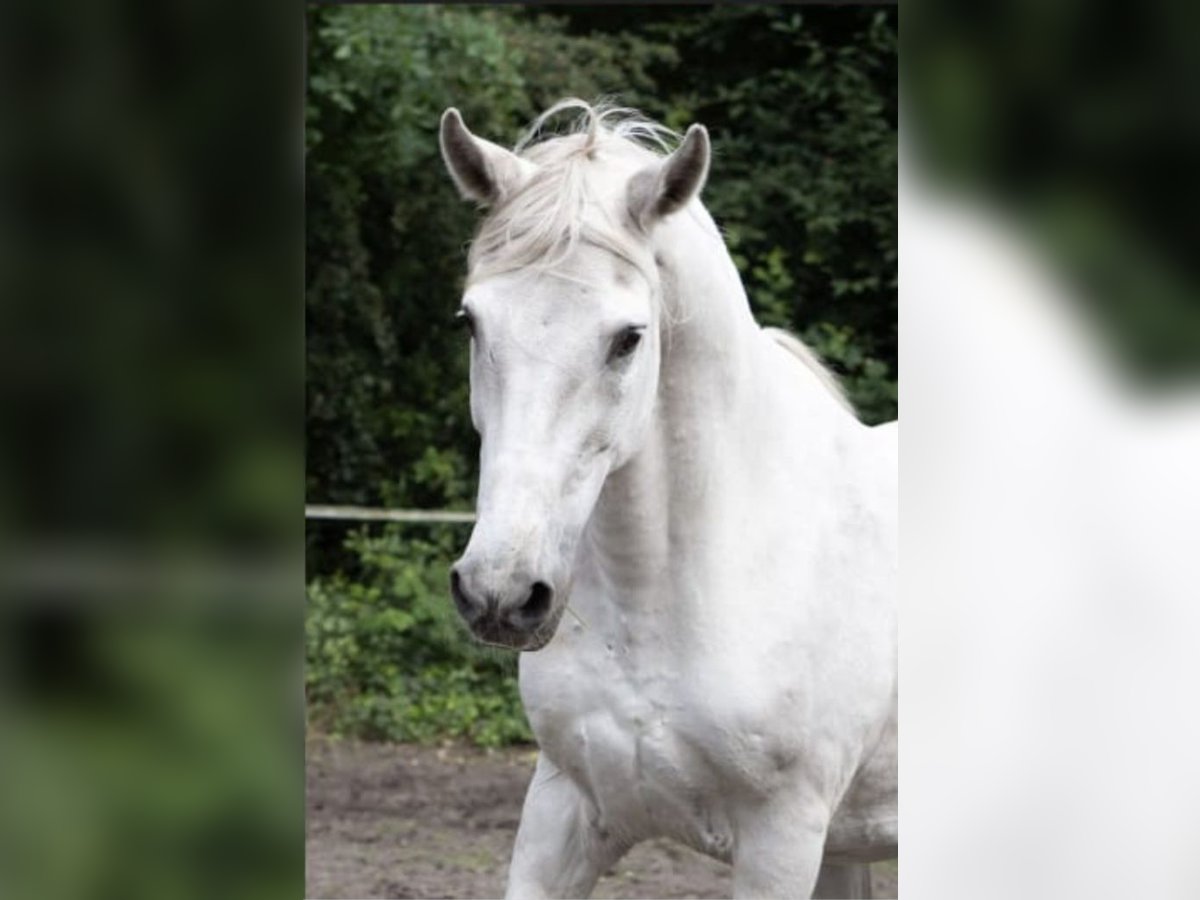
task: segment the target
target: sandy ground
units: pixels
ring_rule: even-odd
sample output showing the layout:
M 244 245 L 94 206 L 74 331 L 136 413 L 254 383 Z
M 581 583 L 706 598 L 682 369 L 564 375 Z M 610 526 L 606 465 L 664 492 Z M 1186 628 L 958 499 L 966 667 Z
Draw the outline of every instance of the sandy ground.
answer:
M 536 759 L 531 747 L 489 751 L 457 746 L 435 748 L 406 745 L 368 744 L 311 737 L 307 747 L 307 822 L 306 861 L 307 897 L 315 898 L 490 898 L 502 896 L 508 860 L 517 827 L 522 799 Z M 600 898 L 717 898 L 731 896 L 730 868 L 668 841 L 653 841 L 636 847 L 602 879 L 593 896 Z M 896 863 L 881 863 L 873 868 L 873 888 L 876 897 L 896 897 Z

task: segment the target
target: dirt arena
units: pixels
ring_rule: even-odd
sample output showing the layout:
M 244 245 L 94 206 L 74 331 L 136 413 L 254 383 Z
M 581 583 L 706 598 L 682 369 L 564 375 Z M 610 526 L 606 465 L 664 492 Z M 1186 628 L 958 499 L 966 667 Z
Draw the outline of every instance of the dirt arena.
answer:
M 488 751 L 458 746 L 435 748 L 406 745 L 368 744 L 314 737 L 307 744 L 307 788 L 306 889 L 308 898 L 500 898 L 524 792 L 533 768 L 536 753 L 530 747 Z M 635 848 L 601 880 L 593 896 L 600 898 L 717 898 L 731 896 L 730 868 L 668 841 L 654 841 Z M 877 864 L 872 881 L 876 897 L 896 897 L 896 863 Z

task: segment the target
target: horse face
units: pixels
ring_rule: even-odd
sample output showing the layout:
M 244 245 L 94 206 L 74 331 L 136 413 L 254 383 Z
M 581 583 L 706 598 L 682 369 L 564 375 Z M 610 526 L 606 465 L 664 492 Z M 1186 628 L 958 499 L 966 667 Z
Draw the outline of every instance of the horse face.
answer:
M 471 330 L 471 413 L 482 440 L 477 522 L 466 551 L 452 570 L 452 593 L 460 612 L 480 641 L 524 650 L 537 650 L 551 639 L 565 608 L 577 545 L 608 474 L 631 458 L 645 438 L 657 391 L 660 351 L 654 290 L 639 270 L 601 249 L 581 246 L 555 273 L 511 273 L 485 280 L 466 291 L 461 308 Z
M 483 228 L 476 242 L 482 256 L 507 253 L 524 261 L 488 278 L 486 266 L 464 297 L 461 311 L 471 328 L 471 414 L 482 441 L 477 523 L 465 554 L 451 570 L 451 587 L 456 606 L 477 637 L 487 643 L 536 651 L 552 638 L 565 607 L 577 545 L 609 472 L 631 459 L 648 429 L 656 396 L 659 367 L 658 276 L 647 239 L 660 221 L 684 208 L 703 186 L 710 158 L 708 132 L 694 124 L 674 153 L 661 158 L 593 129 L 524 158 L 471 134 L 454 108 L 443 114 L 438 141 L 450 175 L 463 197 L 495 210 L 492 229 Z M 561 260 L 553 255 L 562 235 L 573 235 Z M 594 233 L 578 227 L 590 215 Z

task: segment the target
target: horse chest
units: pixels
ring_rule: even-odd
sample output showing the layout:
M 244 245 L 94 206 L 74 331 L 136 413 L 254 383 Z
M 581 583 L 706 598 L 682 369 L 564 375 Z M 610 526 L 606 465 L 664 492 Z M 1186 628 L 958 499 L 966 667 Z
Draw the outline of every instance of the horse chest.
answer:
M 760 731 L 720 713 L 720 703 L 704 703 L 694 680 L 662 663 L 642 666 L 614 661 L 608 653 L 599 661 L 577 646 L 575 656 L 522 664 L 522 693 L 542 750 L 579 785 L 592 802 L 601 825 L 635 840 L 658 834 L 665 834 L 721 859 L 731 853 L 737 804 L 775 786 L 780 770 Z

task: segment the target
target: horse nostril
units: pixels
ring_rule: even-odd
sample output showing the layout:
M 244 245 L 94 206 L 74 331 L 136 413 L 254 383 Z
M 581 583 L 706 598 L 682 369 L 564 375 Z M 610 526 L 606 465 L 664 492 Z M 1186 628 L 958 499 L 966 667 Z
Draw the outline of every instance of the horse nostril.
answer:
M 451 592 L 455 605 L 460 615 L 469 623 L 475 622 L 484 610 L 484 606 L 467 593 L 462 584 L 462 579 L 456 567 L 450 572 Z
M 553 592 L 552 588 L 546 583 L 539 581 L 533 584 L 529 597 L 521 606 L 518 611 L 524 620 L 534 622 L 538 622 L 543 619 L 550 609 Z

